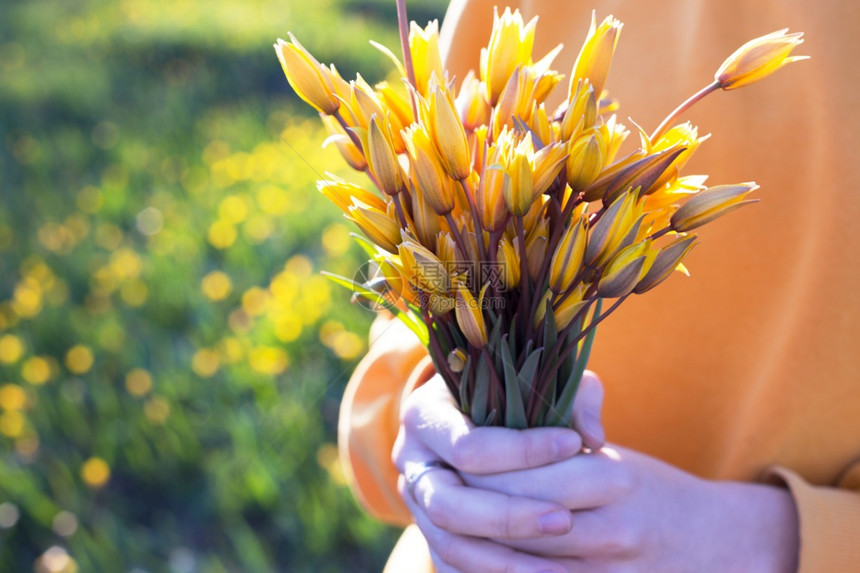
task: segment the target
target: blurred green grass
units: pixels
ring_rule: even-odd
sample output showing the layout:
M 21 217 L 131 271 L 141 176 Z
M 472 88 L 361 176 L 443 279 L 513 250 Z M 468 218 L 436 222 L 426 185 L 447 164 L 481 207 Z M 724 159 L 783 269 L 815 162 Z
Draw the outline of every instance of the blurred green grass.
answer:
M 372 38 L 397 49 L 394 2 L 229 0 L 5 0 L 0 9 L 0 571 L 91 572 L 380 571 L 396 534 L 362 514 L 345 485 L 334 446 L 338 403 L 351 368 L 365 349 L 371 313 L 348 304 L 349 294 L 319 277 L 323 269 L 350 276 L 362 259 L 338 213 L 315 189 L 314 181 L 325 169 L 349 176 L 335 151 L 319 149 L 325 136 L 316 119 L 288 88 L 270 44 L 290 30 L 322 61 L 335 63 L 345 78 L 359 72 L 373 82 L 390 72 L 387 60 L 366 43 Z M 443 13 L 443 0 L 410 1 L 410 17 L 422 23 Z

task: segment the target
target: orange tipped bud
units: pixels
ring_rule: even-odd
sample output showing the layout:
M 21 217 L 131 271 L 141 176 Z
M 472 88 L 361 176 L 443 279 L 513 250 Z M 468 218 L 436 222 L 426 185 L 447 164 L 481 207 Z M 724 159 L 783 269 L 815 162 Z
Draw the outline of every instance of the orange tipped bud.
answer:
M 293 35 L 289 33 L 290 43 L 278 38 L 278 43 L 274 45 L 275 50 L 289 83 L 300 98 L 322 113 L 330 115 L 336 112 L 340 104 L 339 100 L 334 96 L 335 88 L 327 70 L 297 41 Z
M 758 200 L 744 198 L 759 186 L 753 183 L 745 183 L 737 185 L 723 185 L 712 187 L 697 194 L 675 212 L 670 221 L 673 230 L 677 232 L 686 232 L 708 223 L 746 204 L 756 202 Z
M 757 81 L 773 73 L 782 67 L 792 62 L 807 59 L 809 56 L 790 56 L 793 49 L 803 42 L 802 33 L 787 34 L 787 28 L 751 40 L 742 46 L 724 61 L 714 76 L 721 89 L 728 90 L 739 88 Z

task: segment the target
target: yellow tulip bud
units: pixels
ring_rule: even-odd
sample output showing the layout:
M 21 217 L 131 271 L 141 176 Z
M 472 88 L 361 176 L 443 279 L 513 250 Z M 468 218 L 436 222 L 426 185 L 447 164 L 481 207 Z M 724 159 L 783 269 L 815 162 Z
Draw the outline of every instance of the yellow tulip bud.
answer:
M 510 214 L 517 216 L 524 216 L 528 211 L 534 198 L 533 175 L 528 156 L 524 153 L 515 153 L 508 167 L 507 172 L 510 177 L 510 183 L 503 186 L 504 199 Z
M 391 261 L 387 260 L 379 261 L 379 269 L 386 281 L 392 292 L 387 297 L 393 304 L 397 304 L 397 299 L 401 299 L 407 303 L 414 304 L 418 304 L 418 294 L 414 289 L 410 283 L 405 277 L 405 273 L 396 265 Z M 397 296 L 391 296 L 392 293 Z
M 475 347 L 480 348 L 486 346 L 487 342 L 487 330 L 482 311 L 482 305 L 487 286 L 486 284 L 481 291 L 477 301 L 465 285 L 461 285 L 456 290 L 456 305 L 455 309 L 457 322 L 461 330 L 470 344 Z
M 300 98 L 322 113 L 332 115 L 338 110 L 340 103 L 334 94 L 335 88 L 326 69 L 297 41 L 293 35 L 289 34 L 290 40 L 289 44 L 280 38 L 274 46 L 277 55 L 289 83 Z
M 382 248 L 393 253 L 397 253 L 397 245 L 400 241 L 400 227 L 389 215 L 376 209 L 362 206 L 350 206 L 348 210 L 349 214 L 348 218 L 354 222 L 368 238 Z
M 561 293 L 567 290 L 582 267 L 582 262 L 586 247 L 587 227 L 587 219 L 580 215 L 579 217 L 575 216 L 564 233 L 551 260 L 549 286 L 556 293 Z
M 652 266 L 638 283 L 632 291 L 636 294 L 641 294 L 653 288 L 662 282 L 667 278 L 679 267 L 686 256 L 695 245 L 696 235 L 692 235 L 685 237 L 681 237 L 661 249 L 657 255 Z
M 464 128 L 461 122 L 449 93 L 443 92 L 440 87 L 436 86 L 431 95 L 428 115 L 431 138 L 435 145 L 439 156 L 448 174 L 455 180 L 461 180 L 467 178 L 471 170 L 469 147 Z
M 744 205 L 759 201 L 754 199 L 745 199 L 746 196 L 759 187 L 754 183 L 745 183 L 737 185 L 723 185 L 712 187 L 696 195 L 679 208 L 672 216 L 670 222 L 673 230 L 677 232 L 685 232 L 697 228 L 718 218 Z
M 438 257 L 452 276 L 460 270 L 464 268 L 463 248 L 458 246 L 448 231 L 441 231 L 436 238 L 436 252 Z
M 434 146 L 428 134 L 422 126 L 413 125 L 404 132 L 404 138 L 410 163 L 412 181 L 421 191 L 425 199 L 435 212 L 440 216 L 449 213 L 454 207 L 455 201 L 450 178 L 445 174 Z
M 561 123 L 561 136 L 563 140 L 575 139 L 578 134 L 593 127 L 597 119 L 597 102 L 593 87 L 586 78 L 577 82 L 575 91 L 571 97 Z
M 414 122 L 414 118 L 411 105 L 405 92 L 396 90 L 386 82 L 382 82 L 376 85 L 376 94 L 384 110 L 388 111 L 387 119 L 390 124 L 390 133 L 394 142 L 395 152 L 399 154 L 405 152 L 405 145 L 401 132 Z
M 353 121 L 347 121 L 352 126 L 364 128 L 368 128 L 373 116 L 384 117 L 382 107 L 372 87 L 362 78 L 359 75 L 356 80 L 350 82 L 350 96 L 348 108 L 353 116 Z
M 651 250 L 651 239 L 627 247 L 618 252 L 609 263 L 599 279 L 597 285 L 597 295 L 603 298 L 617 298 L 629 294 L 648 271 L 653 263 L 657 253 Z
M 520 279 L 520 273 L 521 267 L 519 241 L 515 238 L 512 242 L 503 237 L 499 244 L 497 255 L 497 259 L 503 266 L 501 278 L 505 289 L 510 290 L 518 287 Z
M 492 110 L 486 98 L 484 91 L 481 87 L 480 81 L 475 77 L 474 72 L 470 70 L 463 82 L 455 102 L 462 122 L 467 131 L 472 131 L 481 125 L 489 124 L 490 119 L 490 114 Z
M 369 128 L 366 131 L 354 128 L 361 139 L 369 169 L 382 191 L 388 195 L 396 195 L 402 190 L 403 182 L 402 171 L 395 151 L 393 141 L 387 123 L 380 122 L 377 115 L 371 117 Z
M 459 373 L 465 369 L 467 354 L 460 348 L 456 348 L 449 353 L 447 357 L 448 365 L 452 372 Z
M 323 116 L 322 120 L 330 135 L 322 144 L 323 148 L 333 143 L 347 163 L 354 169 L 358 171 L 362 171 L 368 166 L 362 152 L 345 132 L 338 122 L 336 118 L 332 116 Z
M 608 16 L 598 27 L 593 12 L 591 27 L 572 70 L 569 92 L 573 93 L 579 80 L 588 79 L 594 90 L 594 94 L 599 98 L 603 91 L 607 79 L 621 29 L 623 24 L 612 16 Z
M 533 195 L 536 197 L 548 191 L 556 179 L 559 173 L 565 164 L 567 157 L 564 145 L 559 142 L 555 142 L 545 146 L 534 155 L 534 170 Z
M 526 257 L 528 272 L 530 277 L 533 281 L 537 280 L 546 255 L 548 239 L 549 239 L 548 226 L 548 221 L 545 219 L 540 219 L 536 226 L 526 238 Z
M 408 41 L 413 64 L 415 79 L 415 89 L 423 96 L 427 95 L 431 77 L 435 74 L 437 81 L 443 80 L 443 69 L 438 42 L 438 20 L 430 21 L 425 29 L 420 28 L 415 22 L 411 22 Z
M 414 285 L 431 294 L 447 296 L 450 286 L 448 273 L 442 261 L 427 248 L 411 240 L 406 240 L 398 245 L 398 250 L 406 275 Z
M 499 166 L 491 166 L 485 170 L 483 177 L 481 177 L 476 198 L 476 206 L 478 210 L 482 227 L 486 230 L 492 232 L 499 230 L 504 226 L 508 213 L 506 207 L 505 196 L 511 193 L 510 189 L 512 185 L 510 176 Z
M 535 329 L 539 329 L 541 324 L 545 317 L 548 303 L 550 303 L 553 297 L 553 292 L 548 289 L 542 296 L 535 311 L 535 315 L 533 318 L 533 326 Z
M 494 11 L 494 23 L 488 47 L 481 50 L 481 78 L 487 87 L 487 94 L 490 104 L 495 106 L 499 96 L 513 73 L 518 67 L 531 64 L 531 59 L 537 18 L 533 18 L 528 24 L 524 24 L 521 14 L 517 9 L 512 13 L 507 7 L 500 18 L 498 12 Z
M 569 326 L 575 316 L 586 306 L 587 302 L 583 298 L 587 289 L 586 285 L 579 283 L 566 297 L 563 301 L 553 308 L 553 315 L 559 332 Z
M 642 206 L 636 202 L 636 193 L 626 193 L 615 200 L 607 209 L 597 222 L 593 225 L 586 248 L 584 259 L 588 265 L 597 266 L 610 259 L 615 253 L 629 245 L 635 240 L 642 218 Z
M 566 166 L 568 184 L 576 192 L 584 190 L 598 177 L 604 166 L 606 151 L 602 136 L 599 131 L 594 130 L 588 135 L 583 135 L 571 144 Z
M 358 205 L 365 206 L 381 212 L 386 212 L 386 204 L 380 197 L 364 189 L 359 186 L 339 178 L 331 174 L 326 174 L 333 178 L 330 180 L 319 180 L 317 183 L 317 189 L 342 210 L 348 214 L 351 207 Z
M 435 249 L 437 235 L 441 230 L 440 220 L 430 205 L 426 201 L 422 192 L 419 188 L 413 187 L 411 195 L 412 218 L 417 236 L 421 243 Z
M 773 73 L 782 67 L 792 62 L 808 59 L 808 56 L 789 56 L 793 49 L 803 42 L 802 33 L 787 34 L 787 28 L 751 40 L 742 46 L 726 59 L 715 74 L 715 80 L 723 90 L 729 90 L 739 88 L 757 81 Z

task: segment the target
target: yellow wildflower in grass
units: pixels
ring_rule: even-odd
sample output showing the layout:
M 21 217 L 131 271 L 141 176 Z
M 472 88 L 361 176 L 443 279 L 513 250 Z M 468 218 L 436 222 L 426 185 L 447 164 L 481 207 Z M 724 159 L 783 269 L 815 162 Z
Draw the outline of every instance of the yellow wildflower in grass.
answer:
M 82 345 L 75 345 L 67 351 L 65 358 L 65 363 L 68 370 L 74 374 L 84 374 L 90 370 L 94 362 L 94 356 L 92 351 L 89 347 Z
M 216 374 L 220 367 L 220 358 L 218 353 L 208 348 L 197 349 L 192 358 L 191 367 L 196 375 L 202 378 L 210 378 Z
M 808 59 L 808 56 L 790 56 L 792 50 L 803 42 L 802 33 L 786 34 L 789 29 L 785 28 L 749 41 L 726 59 L 715 74 L 715 80 L 723 90 L 736 89 L 757 81 L 773 73 L 782 67 L 792 62 Z
M 54 370 L 51 362 L 48 358 L 40 356 L 34 356 L 23 362 L 21 369 L 21 375 L 24 380 L 34 385 L 40 385 L 44 384 L 50 380 L 54 374 Z
M 150 392 L 153 386 L 153 382 L 151 374 L 146 370 L 141 368 L 137 368 L 127 372 L 125 379 L 125 386 L 128 392 L 134 396 L 140 397 L 144 396 Z
M 269 300 L 269 295 L 267 290 L 255 286 L 248 289 L 242 296 L 242 307 L 249 316 L 259 316 L 265 313 Z
M 25 426 L 25 420 L 22 414 L 16 410 L 8 410 L 0 414 L 0 433 L 10 438 L 15 438 L 21 435 Z
M 171 411 L 170 404 L 168 400 L 160 396 L 153 396 L 144 403 L 143 410 L 145 416 L 153 425 L 162 425 L 166 423 Z
M 123 283 L 120 288 L 120 296 L 125 303 L 129 306 L 135 308 L 142 306 L 146 301 L 149 293 L 148 288 L 145 282 L 139 279 L 136 279 Z
M 85 461 L 80 470 L 81 476 L 85 484 L 94 489 L 102 488 L 109 480 L 111 473 L 110 467 L 106 461 L 99 457 L 92 457 Z
M 27 404 L 27 398 L 26 394 L 22 388 L 15 384 L 5 384 L 0 389 L 0 408 L 7 410 L 22 410 Z
M 41 286 L 35 281 L 31 279 L 27 279 L 17 284 L 13 292 L 12 305 L 13 310 L 21 317 L 28 318 L 34 317 L 40 313 L 43 307 L 43 292 Z
M 6 334 L 0 337 L 0 363 L 8 364 L 12 364 L 18 361 L 24 353 L 24 345 L 18 336 L 11 334 Z
M 232 291 L 232 282 L 229 276 L 225 273 L 221 271 L 212 271 L 203 277 L 201 284 L 201 289 L 203 293 L 209 300 L 218 301 L 225 299 Z
M 277 375 L 282 373 L 289 365 L 289 358 L 286 352 L 280 348 L 268 346 L 260 346 L 251 350 L 248 358 L 249 364 L 252 369 L 262 374 L 271 375 Z
M 217 220 L 210 225 L 208 232 L 208 239 L 210 244 L 217 249 L 223 250 L 228 248 L 234 244 L 238 235 L 235 227 L 227 221 L 221 220 Z

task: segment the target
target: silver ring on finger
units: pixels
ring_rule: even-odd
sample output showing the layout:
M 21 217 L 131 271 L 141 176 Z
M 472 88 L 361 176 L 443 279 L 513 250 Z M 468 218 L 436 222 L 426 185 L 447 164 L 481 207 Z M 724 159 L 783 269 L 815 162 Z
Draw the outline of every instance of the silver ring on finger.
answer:
M 434 470 L 443 470 L 456 471 L 454 467 L 442 460 L 429 460 L 412 464 L 404 475 L 408 492 L 413 499 L 415 499 L 415 487 L 419 480 L 428 473 Z

